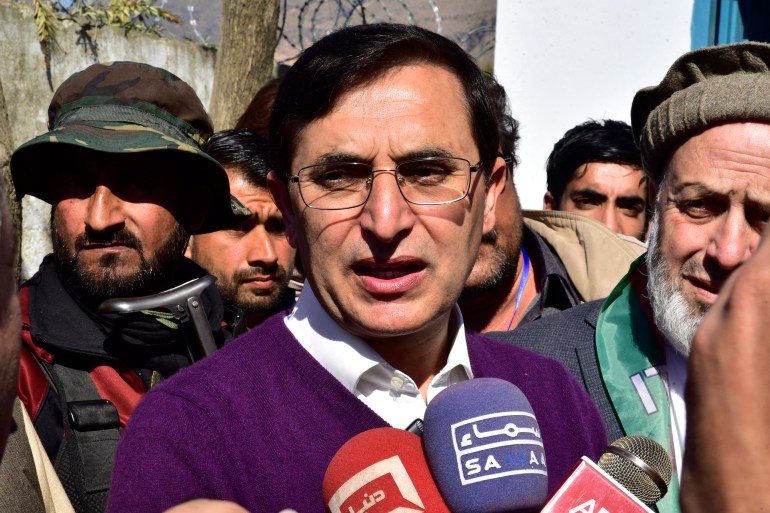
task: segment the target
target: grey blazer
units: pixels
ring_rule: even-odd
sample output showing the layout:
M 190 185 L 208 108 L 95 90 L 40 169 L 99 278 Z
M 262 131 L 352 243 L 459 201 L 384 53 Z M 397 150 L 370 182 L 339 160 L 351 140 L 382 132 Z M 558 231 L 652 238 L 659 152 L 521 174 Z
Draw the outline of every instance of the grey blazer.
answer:
M 508 332 L 497 332 L 485 333 L 486 336 L 528 349 L 557 360 L 582 384 L 593 400 L 601 413 L 609 440 L 616 440 L 624 435 L 617 416 L 612 406 L 601 377 L 594 343 L 597 321 L 603 300 L 596 300 L 563 311 L 524 325 Z

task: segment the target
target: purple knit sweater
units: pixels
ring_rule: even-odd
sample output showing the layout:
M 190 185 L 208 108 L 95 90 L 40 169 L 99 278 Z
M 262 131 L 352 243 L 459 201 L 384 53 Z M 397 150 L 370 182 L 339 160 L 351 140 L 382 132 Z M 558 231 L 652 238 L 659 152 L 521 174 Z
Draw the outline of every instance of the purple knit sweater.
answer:
M 299 345 L 284 323 L 280 313 L 194 366 L 186 368 L 148 393 L 135 411 L 118 448 L 108 509 L 108 513 L 155 513 L 194 498 L 234 500 L 252 513 L 276 513 L 287 507 L 303 513 L 324 512 L 321 491 L 322 476 L 335 453 L 351 436 L 388 424 L 348 391 Z M 475 377 L 498 377 L 516 384 L 531 402 L 543 435 L 551 491 L 556 488 L 583 454 L 596 459 L 607 446 L 602 419 L 590 398 L 559 363 L 515 346 L 506 345 L 469 332 L 467 340 L 472 369 Z

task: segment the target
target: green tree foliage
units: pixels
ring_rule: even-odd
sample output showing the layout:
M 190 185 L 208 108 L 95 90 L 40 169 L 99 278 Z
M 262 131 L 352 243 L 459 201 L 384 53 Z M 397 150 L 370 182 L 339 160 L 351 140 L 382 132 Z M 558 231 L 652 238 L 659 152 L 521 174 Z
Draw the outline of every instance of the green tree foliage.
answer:
M 66 7 L 58 0 L 33 0 L 34 14 L 38 36 L 45 61 L 49 84 L 52 88 L 50 72 L 50 50 L 56 42 L 56 36 L 62 21 L 71 21 L 76 25 L 81 40 L 88 45 L 91 40 L 88 31 L 108 26 L 124 29 L 126 33 L 133 31 L 143 32 L 160 36 L 163 29 L 162 21 L 180 24 L 180 18 L 160 6 L 156 5 L 156 0 L 80 0 L 74 0 Z
M 74 0 L 68 8 L 63 10 L 61 19 L 69 19 L 83 26 L 85 22 L 95 29 L 104 26 L 119 27 L 127 31 L 139 31 L 160 35 L 162 31 L 161 20 L 165 20 L 174 23 L 180 23 L 180 18 L 163 8 L 155 5 L 155 0 L 109 0 L 105 6 L 103 1 L 95 0 Z

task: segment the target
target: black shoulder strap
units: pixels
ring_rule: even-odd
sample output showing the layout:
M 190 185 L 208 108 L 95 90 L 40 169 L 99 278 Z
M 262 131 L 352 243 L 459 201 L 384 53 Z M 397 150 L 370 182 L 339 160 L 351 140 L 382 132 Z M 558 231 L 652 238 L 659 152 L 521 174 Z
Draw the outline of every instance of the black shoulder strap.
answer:
M 118 411 L 111 402 L 101 397 L 95 384 L 87 371 L 50 363 L 40 362 L 60 398 L 63 406 L 65 437 L 54 462 L 56 470 L 76 510 L 81 513 L 101 513 L 105 510 L 115 452 L 120 436 Z

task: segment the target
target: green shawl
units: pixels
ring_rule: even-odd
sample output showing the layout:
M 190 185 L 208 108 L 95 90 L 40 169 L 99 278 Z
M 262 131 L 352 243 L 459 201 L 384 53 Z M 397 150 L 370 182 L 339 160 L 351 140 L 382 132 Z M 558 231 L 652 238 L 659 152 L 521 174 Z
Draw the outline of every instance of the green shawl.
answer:
M 671 454 L 671 424 L 668 391 L 660 374 L 665 373 L 666 363 L 662 337 L 653 324 L 651 311 L 646 291 L 647 274 L 643 255 L 633 263 L 628 274 L 622 279 L 603 304 L 597 324 L 596 339 L 596 350 L 605 387 L 625 434 L 649 437 L 662 445 Z M 677 477 L 673 476 L 667 495 L 656 504 L 661 513 L 679 513 Z

